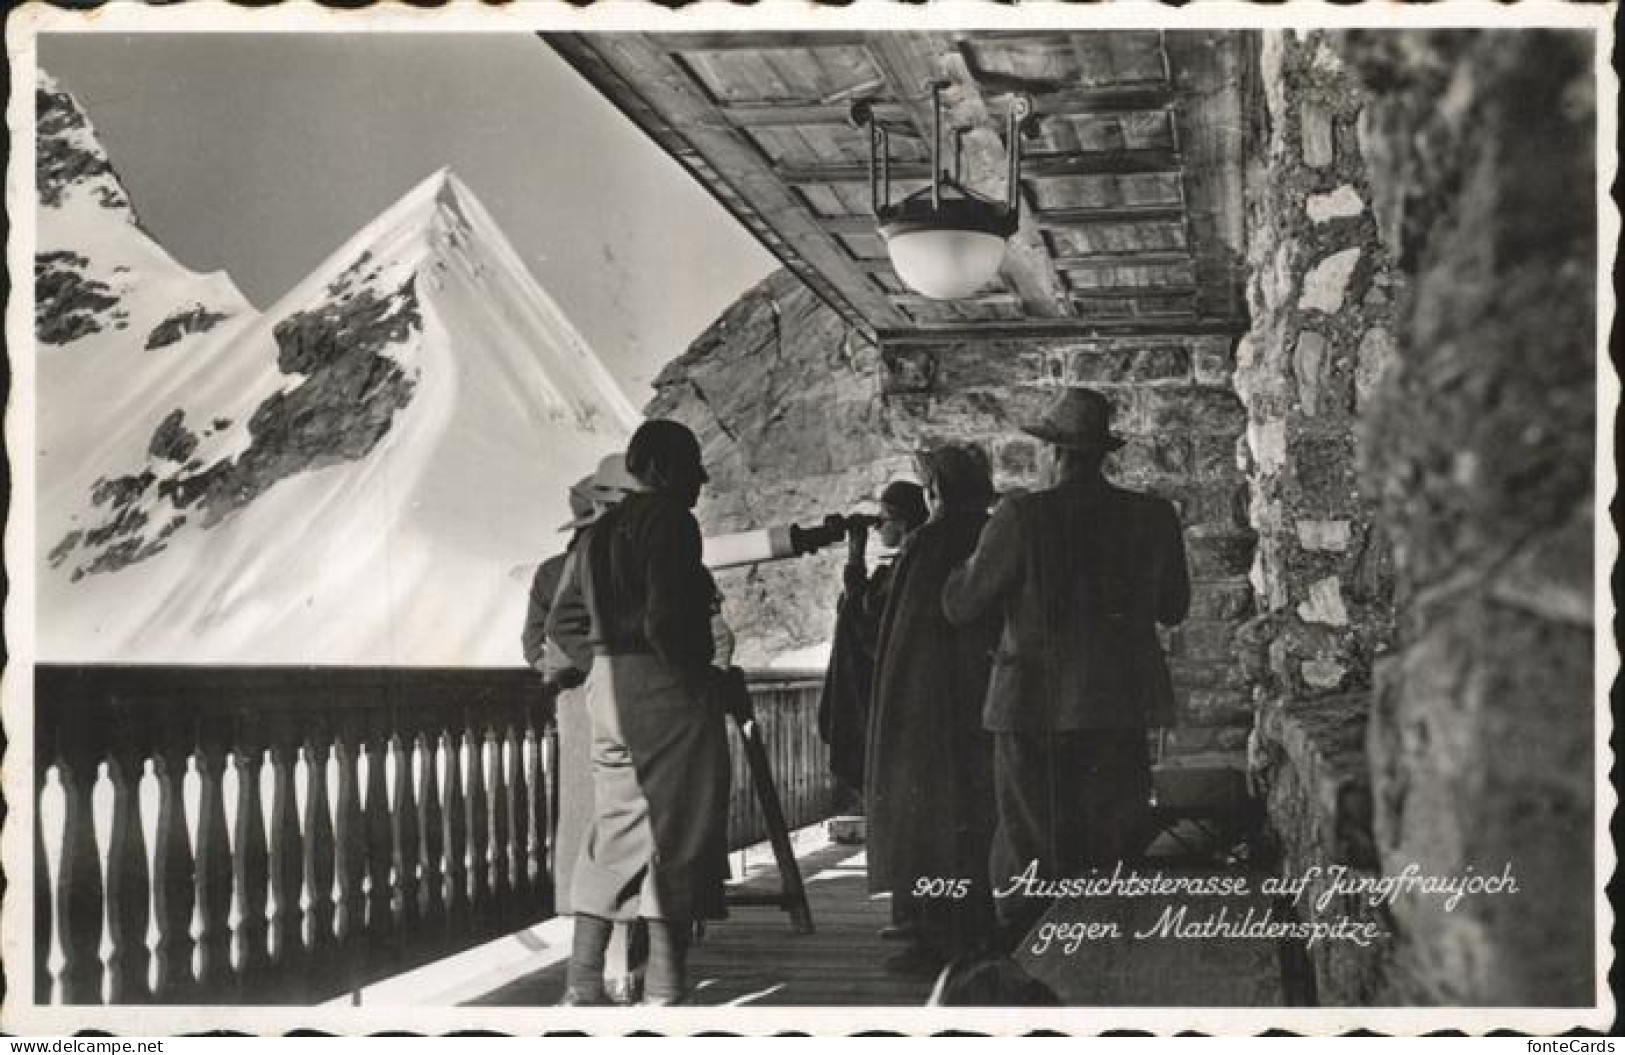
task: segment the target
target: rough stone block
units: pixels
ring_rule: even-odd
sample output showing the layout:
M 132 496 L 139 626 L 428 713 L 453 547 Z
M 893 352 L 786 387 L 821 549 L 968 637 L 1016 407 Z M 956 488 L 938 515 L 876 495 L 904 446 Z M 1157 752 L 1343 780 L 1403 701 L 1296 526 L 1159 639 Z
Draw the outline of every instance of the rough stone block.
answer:
M 1236 662 L 1201 661 L 1191 660 L 1177 655 L 1170 655 L 1168 662 L 1171 676 L 1177 695 L 1186 695 L 1194 691 L 1206 689 L 1246 689 L 1248 682 L 1246 676 Z
M 1148 390 L 1140 392 L 1144 430 L 1153 433 L 1183 432 L 1189 434 L 1236 434 L 1246 426 L 1246 410 L 1234 393 L 1215 389 L 1190 388 L 1177 390 Z
M 1333 659 L 1318 658 L 1304 661 L 1299 665 L 1303 683 L 1313 689 L 1323 691 L 1334 691 L 1343 687 L 1349 669 L 1340 661 Z
M 1248 725 L 1252 722 L 1253 710 L 1250 695 L 1243 690 L 1227 689 L 1198 689 L 1191 692 L 1186 700 L 1182 721 L 1187 724 L 1199 726 L 1219 726 Z
M 1017 439 L 999 443 L 996 449 L 995 465 L 1000 473 L 1018 477 L 1030 477 L 1036 474 L 1038 466 L 1037 440 Z
M 1177 346 L 1155 346 L 1147 348 L 1105 348 L 1083 349 L 1073 353 L 1067 373 L 1071 383 L 1082 385 L 1104 385 L 1189 380 L 1191 373 L 1191 361 L 1189 352 Z
M 1301 436 L 1296 439 L 1291 450 L 1293 480 L 1296 487 L 1298 502 L 1297 508 L 1304 512 L 1335 513 L 1356 508 L 1358 498 L 1354 467 L 1354 447 L 1352 435 Z
M 1227 387 L 1235 369 L 1235 359 L 1225 345 L 1198 345 L 1191 355 L 1191 372 L 1198 385 L 1215 385 L 1215 387 Z
M 1193 585 L 1190 619 L 1201 619 L 1234 620 L 1244 618 L 1252 614 L 1254 606 L 1254 594 L 1249 584 L 1240 580 L 1229 582 L 1204 582 Z
M 1177 629 L 1178 651 L 1182 657 L 1196 661 L 1228 661 L 1234 658 L 1236 651 L 1233 639 L 1236 628 L 1234 621 L 1198 619 L 1190 618 Z
M 1342 553 L 1349 549 L 1351 538 L 1351 521 L 1346 520 L 1298 520 L 1295 525 L 1300 546 L 1306 550 L 1321 552 Z
M 1298 605 L 1296 613 L 1306 622 L 1340 627 L 1349 625 L 1349 615 L 1343 600 L 1340 580 L 1335 577 L 1326 577 L 1309 584 L 1307 599 Z
M 1334 163 L 1335 155 L 1333 114 L 1327 107 L 1317 101 L 1305 97 L 1300 106 L 1300 125 L 1304 160 L 1307 165 L 1316 168 L 1324 168 Z
M 1252 461 L 1258 474 L 1265 476 L 1278 472 L 1286 463 L 1286 435 L 1284 419 L 1275 418 L 1268 420 L 1250 422 L 1247 428 L 1246 438 Z
M 1189 539 L 1187 545 L 1187 555 L 1193 577 L 1198 579 L 1229 578 L 1246 575 L 1251 566 L 1256 540 L 1251 535 L 1221 535 Z
M 1130 380 L 1139 382 L 1148 381 L 1189 380 L 1192 373 L 1192 357 L 1186 349 L 1175 346 L 1158 346 L 1139 350 L 1134 356 Z
M 1209 485 L 1197 484 L 1182 488 L 1173 500 L 1186 528 L 1205 527 L 1213 534 L 1250 529 L 1248 510 L 1249 493 L 1245 485 L 1239 482 Z
M 1383 371 L 1394 358 L 1395 347 L 1392 335 L 1386 327 L 1376 326 L 1368 330 L 1361 338 L 1356 355 L 1356 364 L 1354 372 L 1354 406 L 1350 409 L 1363 414 L 1369 409 Z
M 1318 262 L 1305 277 L 1298 304 L 1301 311 L 1318 311 L 1334 315 L 1344 304 L 1349 282 L 1362 255 L 1362 250 L 1356 246 L 1329 255 Z
M 1306 203 L 1306 209 L 1311 222 L 1318 224 L 1359 216 L 1364 212 L 1364 202 L 1353 186 L 1345 184 L 1330 193 L 1310 195 Z
M 1193 438 L 1193 455 L 1192 472 L 1199 479 L 1210 481 L 1239 478 L 1241 471 L 1237 458 L 1238 442 L 1229 436 L 1215 436 L 1199 436 Z
M 928 391 L 933 387 L 937 374 L 937 358 L 930 350 L 921 348 L 885 349 L 882 359 L 882 391 L 886 394 L 923 392 Z
M 1313 331 L 1305 331 L 1299 334 L 1294 348 L 1293 367 L 1300 406 L 1305 414 L 1315 416 L 1320 412 L 1328 369 L 1327 341 L 1321 334 Z
M 1138 437 L 1130 439 L 1126 445 L 1111 456 L 1110 469 L 1126 477 L 1143 478 L 1150 476 L 1185 476 L 1191 472 L 1193 463 L 1192 445 L 1189 438 L 1178 436 Z

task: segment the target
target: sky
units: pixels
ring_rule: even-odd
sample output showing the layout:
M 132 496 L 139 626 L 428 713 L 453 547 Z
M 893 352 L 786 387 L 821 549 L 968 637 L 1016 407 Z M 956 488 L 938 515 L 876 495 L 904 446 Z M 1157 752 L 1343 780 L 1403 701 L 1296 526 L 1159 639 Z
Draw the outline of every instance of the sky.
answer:
M 355 232 L 436 169 L 449 165 L 485 204 L 533 273 L 587 339 L 639 408 L 653 396 L 648 381 L 743 292 L 777 266 L 772 257 L 692 179 L 533 34 L 85 33 L 41 34 L 38 60 L 85 108 L 144 225 L 175 259 L 194 271 L 226 270 L 255 307 L 266 309 Z

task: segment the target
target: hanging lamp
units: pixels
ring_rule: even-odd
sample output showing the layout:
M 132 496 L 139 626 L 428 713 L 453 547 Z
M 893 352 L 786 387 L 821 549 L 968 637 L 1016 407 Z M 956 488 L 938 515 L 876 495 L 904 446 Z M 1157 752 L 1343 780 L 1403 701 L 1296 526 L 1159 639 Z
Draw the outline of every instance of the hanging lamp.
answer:
M 1020 201 L 1021 127 L 1033 108 L 1026 96 L 1014 96 L 1008 109 L 1006 138 L 1009 160 L 1005 200 L 1002 204 L 965 187 L 961 180 L 961 130 L 954 130 L 953 174 L 942 167 L 942 84 L 932 84 L 933 117 L 930 185 L 891 204 L 889 144 L 890 132 L 874 115 L 870 101 L 855 102 L 850 113 L 854 123 L 869 130 L 869 177 L 872 209 L 894 270 L 905 285 L 925 297 L 938 300 L 967 299 L 985 288 L 999 271 L 1009 238 L 1019 227 Z

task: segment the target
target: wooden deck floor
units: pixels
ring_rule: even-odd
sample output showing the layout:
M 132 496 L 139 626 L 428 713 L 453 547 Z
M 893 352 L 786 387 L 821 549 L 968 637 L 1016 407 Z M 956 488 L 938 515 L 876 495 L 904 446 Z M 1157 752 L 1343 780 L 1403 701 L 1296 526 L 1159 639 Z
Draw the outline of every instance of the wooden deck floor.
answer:
M 703 1005 L 747 1004 L 817 1006 L 923 1006 L 933 981 L 901 977 L 886 972 L 881 964 L 901 947 L 876 936 L 890 918 L 889 901 L 868 896 L 863 845 L 836 845 L 815 838 L 797 846 L 815 927 L 814 934 L 794 934 L 787 915 L 776 908 L 734 907 L 728 920 L 714 923 L 689 957 L 693 1003 Z M 472 1002 L 484 1006 L 541 1006 L 555 1004 L 564 990 L 565 964 L 560 961 Z M 778 878 L 770 865 L 743 882 L 747 888 L 775 889 Z

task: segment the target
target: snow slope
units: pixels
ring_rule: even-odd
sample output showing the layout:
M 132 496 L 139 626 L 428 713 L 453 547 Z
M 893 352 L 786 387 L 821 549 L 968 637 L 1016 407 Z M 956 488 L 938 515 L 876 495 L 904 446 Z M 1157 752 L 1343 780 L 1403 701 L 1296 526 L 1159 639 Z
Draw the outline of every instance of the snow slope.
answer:
M 624 443 L 639 417 L 598 360 L 527 270 L 489 215 L 457 176 L 441 170 L 369 224 L 268 311 L 187 340 L 162 370 L 146 365 L 155 352 L 102 335 L 104 371 L 65 368 L 89 346 L 40 351 L 40 420 L 61 419 L 41 440 L 39 640 L 41 659 L 169 662 L 461 665 L 514 665 L 528 582 L 511 571 L 559 550 L 567 486 Z M 125 384 L 118 372 L 135 360 L 142 364 L 140 384 Z

